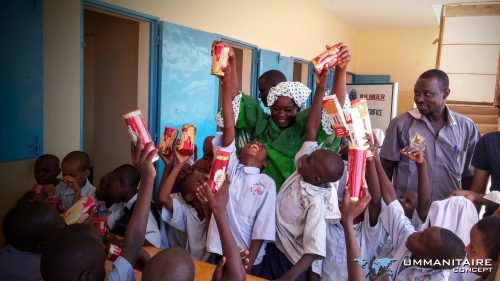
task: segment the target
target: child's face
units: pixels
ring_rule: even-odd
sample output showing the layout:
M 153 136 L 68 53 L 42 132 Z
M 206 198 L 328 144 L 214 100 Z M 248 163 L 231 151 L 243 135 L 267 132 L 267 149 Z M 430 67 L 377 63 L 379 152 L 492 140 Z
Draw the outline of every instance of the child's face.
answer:
M 399 202 L 402 206 L 405 212 L 405 216 L 410 219 L 412 218 L 415 209 L 417 204 L 418 197 L 417 193 L 413 192 L 406 192 L 405 194 L 401 196 L 398 200 Z
M 324 167 L 323 163 L 327 162 L 327 158 L 331 156 L 326 152 L 320 149 L 315 151 L 308 155 L 304 155 L 299 161 L 297 165 L 297 169 L 298 173 L 302 176 L 304 181 L 311 184 L 318 186 L 323 183 L 332 181 L 333 174 L 338 171 L 334 171 L 332 167 Z M 341 156 L 336 155 L 337 158 Z
M 108 194 L 110 200 L 114 203 L 118 203 L 123 201 L 122 191 L 123 189 L 119 178 L 111 176 L 108 180 L 107 189 L 107 196 Z
M 111 176 L 111 174 L 107 173 L 109 174 L 104 175 L 101 179 L 98 186 L 97 187 L 95 193 L 97 199 L 101 201 L 106 201 L 109 199 L 108 196 L 107 191 L 109 188 L 109 183 Z
M 273 120 L 280 129 L 284 129 L 290 127 L 295 121 L 296 116 L 299 112 L 299 108 L 291 98 L 283 96 L 279 96 L 278 98 L 270 108 L 271 116 Z
M 409 236 L 406 242 L 406 246 L 412 253 L 415 258 L 425 259 L 428 258 L 433 258 L 435 255 L 435 249 L 440 249 L 442 244 L 441 237 L 441 229 L 437 227 L 429 227 L 423 231 L 415 232 Z
M 213 158 L 214 153 L 212 141 L 214 137 L 215 136 L 209 136 L 205 138 L 203 145 L 203 153 L 205 157 Z
M 48 184 L 55 183 L 60 172 L 60 168 L 56 165 L 54 161 L 50 160 L 40 160 L 35 163 L 34 175 L 36 180 L 37 184 Z
M 252 141 L 245 144 L 240 153 L 240 161 L 246 165 L 249 164 L 253 166 L 257 166 L 260 168 L 264 166 L 266 162 L 267 157 L 267 153 L 265 147 L 261 142 L 256 141 Z
M 183 199 L 192 206 L 194 201 L 196 197 L 196 193 L 198 188 L 203 188 L 203 184 L 208 181 L 208 178 L 203 174 L 196 172 L 194 172 L 186 177 L 185 181 L 182 186 L 183 190 Z
M 77 161 L 72 161 L 70 162 L 64 162 L 61 167 L 62 169 L 62 173 L 63 177 L 68 176 L 70 176 L 74 178 L 80 186 L 81 188 L 85 185 L 87 178 L 91 172 L 87 169 L 81 169 L 81 164 Z
M 470 232 L 470 244 L 466 246 L 465 250 L 467 254 L 467 258 L 470 260 L 483 259 L 487 259 L 488 257 L 487 253 L 486 246 L 483 241 L 482 236 L 477 226 L 475 226 L 477 225 L 473 226 Z

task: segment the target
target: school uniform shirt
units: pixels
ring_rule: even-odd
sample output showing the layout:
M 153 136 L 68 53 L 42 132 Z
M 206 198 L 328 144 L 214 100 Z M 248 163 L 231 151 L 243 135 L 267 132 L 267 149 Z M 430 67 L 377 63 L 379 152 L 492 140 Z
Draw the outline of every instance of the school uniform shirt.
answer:
M 381 213 L 379 219 L 387 233 L 391 236 L 393 244 L 393 252 L 392 257 L 396 260 L 390 267 L 393 273 L 393 281 L 414 280 L 440 280 L 447 281 L 451 271 L 436 269 L 412 266 L 407 268 L 404 264 L 404 260 L 411 259 L 412 253 L 406 248 L 405 244 L 409 236 L 415 232 L 416 232 L 409 219 L 405 216 L 404 211 L 400 203 L 396 200 L 393 200 Z
M 432 188 L 431 195 L 432 201 L 446 199 L 452 191 L 461 189 L 461 178 L 473 175 L 474 170 L 471 164 L 474 148 L 480 137 L 479 131 L 471 119 L 455 112 L 446 107 L 447 121 L 437 134 L 429 120 L 415 108 L 392 119 L 386 131 L 386 135 L 380 153 L 380 157 L 392 161 L 398 162 L 393 174 L 393 181 L 398 197 L 409 191 L 418 192 L 418 181 L 414 180 L 418 177 L 416 164 L 400 153 L 400 149 L 410 145 L 410 140 L 416 137 L 425 144 L 425 155 L 429 184 Z
M 168 227 L 167 231 L 168 243 L 171 247 L 178 247 L 182 248 L 187 249 L 187 234 L 185 231 L 181 231 L 174 227 L 169 227 L 168 223 L 166 223 L 167 228 Z M 170 196 L 173 200 L 175 198 L 181 203 L 185 203 L 185 202 L 180 193 L 171 193 Z M 206 247 L 206 244 L 203 246 Z
M 152 212 L 150 209 L 149 213 L 146 231 L 146 234 L 145 239 L 152 245 L 158 248 L 164 249 L 165 245 L 162 245 L 161 241 L 162 241 L 159 228 L 157 223 Z M 125 205 L 124 212 L 133 208 L 134 205 L 137 200 L 137 192 Z
M 107 217 L 109 230 L 110 229 L 114 228 L 116 222 L 119 218 L 123 216 L 124 212 L 124 205 L 121 201 L 120 203 L 115 203 L 111 205 L 108 209 L 109 213 L 110 212 L 108 216 Z
M 134 281 L 135 277 L 132 265 L 124 258 L 120 255 L 113 263 L 113 265 L 112 270 L 108 276 L 107 280 L 110 281 Z
M 206 250 L 206 242 L 205 221 L 200 221 L 196 209 L 186 203 L 180 201 L 176 198 L 172 198 L 173 202 L 173 212 L 171 213 L 167 208 L 163 207 L 161 213 L 161 219 L 166 222 L 171 226 L 187 234 L 187 241 L 185 249 L 190 253 L 193 258 L 204 261 L 209 261 L 210 254 Z
M 25 281 L 42 280 L 40 269 L 41 254 L 30 252 L 20 251 L 11 245 L 7 245 L 0 250 L 0 280 Z
M 261 173 L 259 168 L 245 166 L 240 163 L 236 153 L 236 148 L 234 140 L 228 147 L 221 147 L 222 139 L 220 135 L 213 140 L 214 149 L 229 152 L 230 156 L 227 171 L 229 175 L 231 182 L 229 189 L 229 199 L 226 208 L 226 215 L 229 227 L 237 244 L 248 251 L 252 240 L 265 240 L 254 262 L 254 266 L 260 264 L 265 253 L 266 241 L 274 241 L 276 233 L 275 215 L 276 187 L 272 178 L 265 174 Z M 221 255 L 223 255 L 220 237 L 214 216 L 212 214 L 207 237 L 207 251 Z
M 334 223 L 327 223 L 326 246 L 326 256 L 323 261 L 321 278 L 324 280 L 337 281 L 348 280 L 348 274 L 346 270 L 347 266 L 347 254 L 344 231 L 343 227 L 341 223 L 336 222 Z M 384 231 L 381 223 L 379 221 L 374 227 L 370 226 L 369 215 L 369 210 L 366 208 L 363 221 L 353 226 L 356 239 L 360 247 L 361 258 L 370 259 L 375 256 L 377 258 L 377 246 L 381 241 Z
M 57 198 L 61 198 L 62 202 L 61 203 L 62 209 L 67 209 L 72 206 L 73 200 L 75 194 L 74 190 L 65 183 L 66 182 L 61 181 L 56 187 L 56 191 L 53 197 Z M 80 196 L 82 197 L 86 196 L 92 198 L 96 203 L 95 192 L 96 189 L 87 179 L 83 187 L 81 187 Z

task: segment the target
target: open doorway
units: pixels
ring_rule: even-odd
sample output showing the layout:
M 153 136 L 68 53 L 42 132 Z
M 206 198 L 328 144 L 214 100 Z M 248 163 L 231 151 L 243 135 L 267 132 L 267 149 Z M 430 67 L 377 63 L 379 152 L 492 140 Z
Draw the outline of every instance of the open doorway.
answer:
M 122 119 L 122 114 L 138 108 L 141 110 L 146 122 L 148 118 L 149 102 L 148 98 L 149 86 L 149 67 L 150 49 L 149 45 L 150 23 L 92 7 L 84 7 L 84 80 L 83 109 L 83 150 L 91 157 L 93 168 L 93 183 L 97 184 L 102 176 L 122 164 L 131 162 L 130 155 L 130 142 L 128 133 Z
M 308 85 L 309 73 L 309 67 L 308 62 L 305 62 L 296 60 L 294 61 L 293 70 L 293 81 L 303 83 L 304 85 Z

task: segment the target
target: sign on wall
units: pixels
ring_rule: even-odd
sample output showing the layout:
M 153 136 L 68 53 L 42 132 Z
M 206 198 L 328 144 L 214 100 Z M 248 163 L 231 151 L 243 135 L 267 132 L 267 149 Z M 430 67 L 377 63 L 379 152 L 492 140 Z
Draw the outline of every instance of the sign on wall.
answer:
M 365 98 L 367 100 L 372 127 L 381 129 L 385 131 L 391 119 L 396 116 L 397 106 L 397 100 L 398 82 L 393 83 L 377 84 L 347 84 L 347 90 L 350 100 L 361 98 Z

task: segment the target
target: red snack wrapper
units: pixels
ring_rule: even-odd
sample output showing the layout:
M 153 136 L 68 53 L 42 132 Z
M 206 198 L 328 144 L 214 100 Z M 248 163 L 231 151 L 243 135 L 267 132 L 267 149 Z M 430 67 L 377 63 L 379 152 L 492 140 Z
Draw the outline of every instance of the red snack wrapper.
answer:
M 62 210 L 62 199 L 60 198 L 50 198 L 45 202 L 51 205 L 59 212 L 63 211 Z
M 350 135 L 346 127 L 346 122 L 343 110 L 336 96 L 337 95 L 331 95 L 323 98 L 322 104 L 326 112 L 330 119 L 332 126 L 334 132 L 337 137 L 345 137 Z
M 223 68 L 227 67 L 229 55 L 230 48 L 229 47 L 218 44 L 214 44 L 211 49 L 212 61 L 211 74 L 214 75 L 222 77 L 224 76 Z
M 142 139 L 142 143 L 141 150 L 146 144 L 153 141 L 152 140 L 140 110 L 136 110 L 131 112 L 130 112 L 123 115 L 123 118 L 126 124 L 132 141 L 136 143 L 138 135 Z M 153 158 L 153 162 L 158 160 L 160 156 L 156 155 Z M 155 149 L 155 147 L 151 145 L 149 152 Z
M 347 185 L 350 189 L 350 197 L 351 201 L 356 201 L 360 199 L 363 195 L 363 182 L 366 160 L 366 150 L 361 148 L 354 147 L 350 146 L 348 153 L 348 163 L 347 168 L 348 174 Z
M 169 155 L 173 152 L 173 145 L 178 134 L 178 130 L 177 129 L 166 126 L 159 146 L 160 153 L 161 153 L 168 156 Z
M 325 68 L 331 68 L 337 64 L 338 62 L 338 56 L 339 48 L 335 47 L 334 47 L 325 51 L 313 59 L 311 61 L 313 68 L 317 75 L 320 75 Z
M 370 117 L 369 114 L 368 107 L 366 99 L 357 99 L 352 101 L 351 102 L 351 106 L 358 109 L 360 118 L 363 125 L 364 131 L 366 133 L 372 137 L 373 139 L 373 134 Z M 371 151 L 367 149 L 367 157 L 372 157 L 373 155 Z M 364 145 L 364 147 L 368 149 L 370 147 Z
M 211 167 L 209 184 L 210 188 L 213 193 L 217 192 L 222 186 L 224 182 L 227 168 L 229 160 L 229 153 L 221 150 L 216 150 L 215 153 L 213 162 Z
M 194 153 L 194 147 L 195 141 L 196 129 L 193 125 L 185 124 L 182 126 L 181 133 L 180 138 L 181 138 L 180 142 L 178 146 L 178 151 L 180 155 L 186 156 L 190 155 Z
M 108 229 L 107 227 L 107 223 L 108 221 L 107 217 L 94 217 L 92 220 L 92 224 L 99 232 L 103 238 L 106 234 Z
M 122 250 L 119 246 L 112 244 L 107 244 L 105 248 L 106 259 L 107 259 L 111 261 L 115 261 L 120 255 L 122 251 Z
M 63 218 L 66 224 L 69 225 L 78 223 L 82 223 L 89 218 L 92 212 L 97 206 L 93 199 L 89 197 L 83 197 L 74 204 L 66 211 L 62 215 Z

